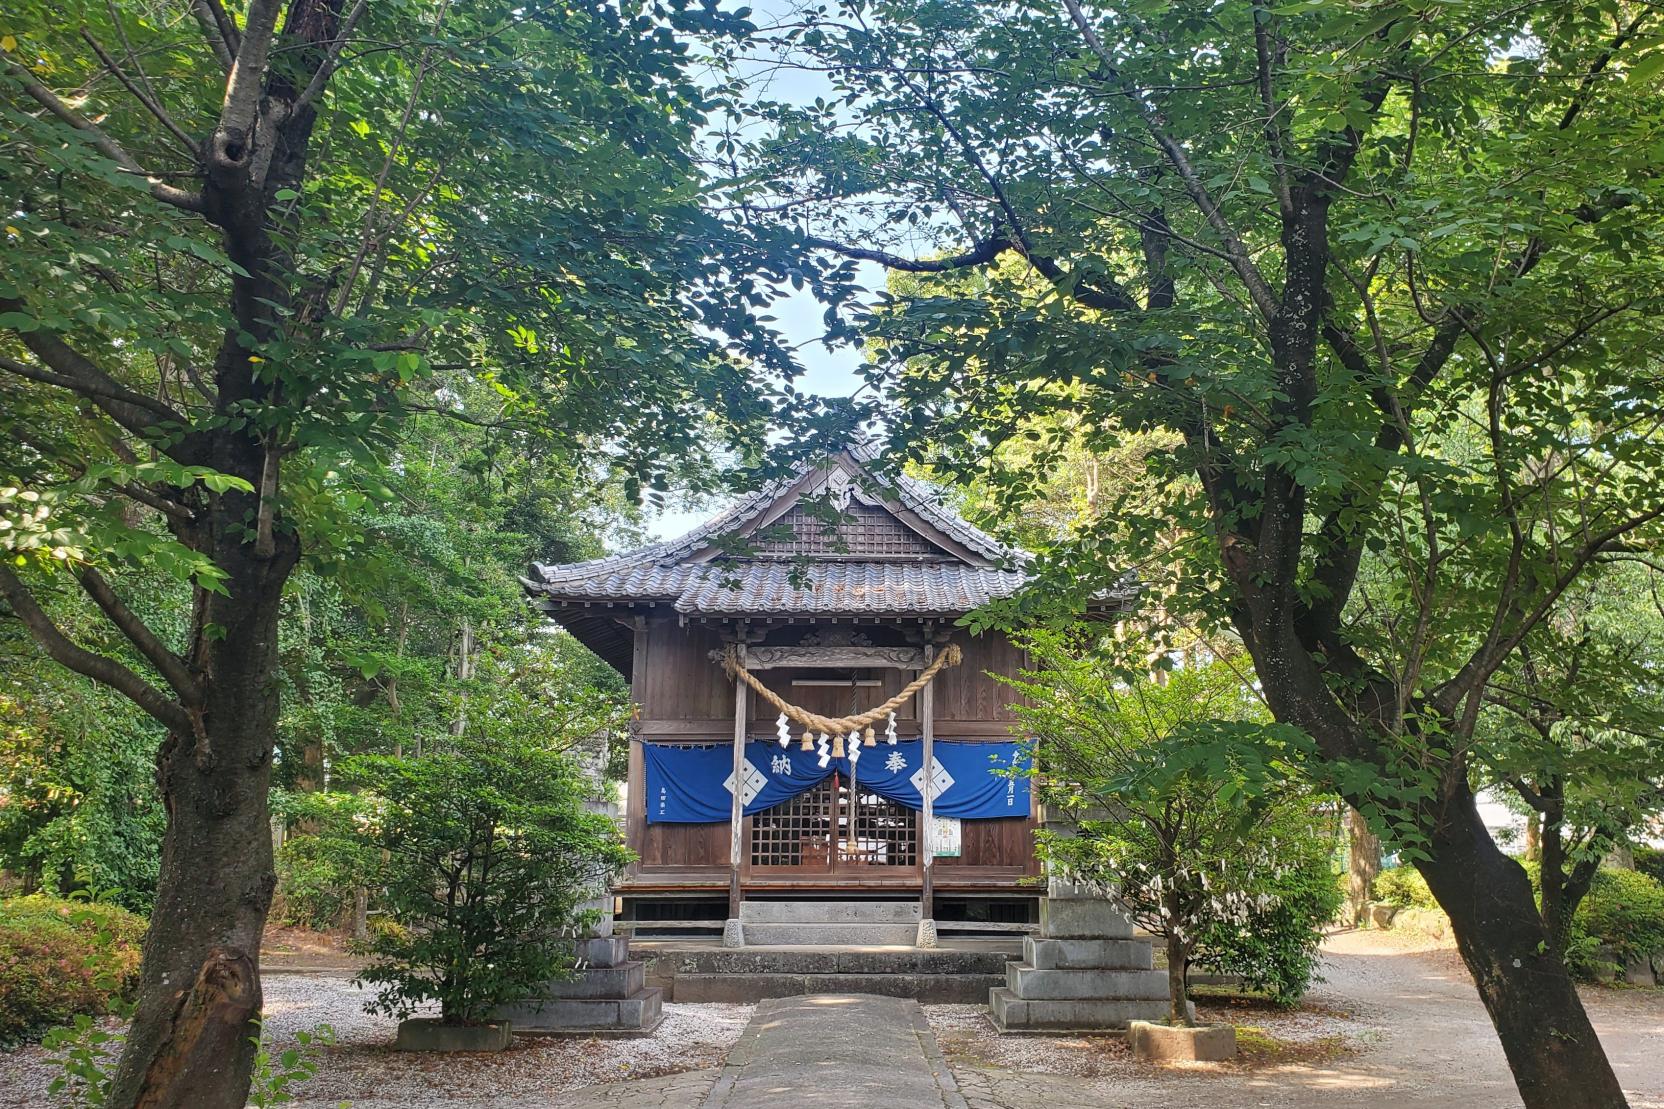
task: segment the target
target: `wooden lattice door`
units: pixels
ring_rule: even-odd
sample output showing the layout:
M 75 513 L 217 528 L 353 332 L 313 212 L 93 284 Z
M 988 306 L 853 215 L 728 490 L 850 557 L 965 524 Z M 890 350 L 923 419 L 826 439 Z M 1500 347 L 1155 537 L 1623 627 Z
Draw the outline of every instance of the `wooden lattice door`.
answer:
M 873 793 L 860 790 L 858 777 L 853 790 L 845 777 L 835 773 L 817 785 L 750 818 L 750 867 L 816 873 L 861 870 L 871 873 L 871 868 L 917 868 L 919 861 L 918 813 Z

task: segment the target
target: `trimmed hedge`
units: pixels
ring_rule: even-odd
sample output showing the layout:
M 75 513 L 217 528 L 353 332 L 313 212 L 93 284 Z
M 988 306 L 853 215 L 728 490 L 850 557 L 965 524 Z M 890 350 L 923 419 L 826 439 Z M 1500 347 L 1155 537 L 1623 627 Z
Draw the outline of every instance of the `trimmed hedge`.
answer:
M 1375 879 L 1373 889 L 1376 900 L 1402 907 L 1430 909 L 1439 909 L 1439 905 L 1431 893 L 1423 876 L 1412 866 L 1405 865 L 1382 870 Z
M 119 1001 L 130 1001 L 137 986 L 145 919 L 116 906 L 35 895 L 0 901 L 0 1043 L 11 1044 L 68 1021 L 79 1014 L 104 1015 Z

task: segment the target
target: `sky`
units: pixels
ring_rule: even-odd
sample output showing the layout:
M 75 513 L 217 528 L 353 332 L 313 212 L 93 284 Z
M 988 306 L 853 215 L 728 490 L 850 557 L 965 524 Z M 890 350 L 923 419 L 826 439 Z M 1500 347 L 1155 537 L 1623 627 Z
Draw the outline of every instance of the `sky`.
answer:
M 787 289 L 766 314 L 776 317 L 775 327 L 796 353 L 804 371 L 795 384 L 804 393 L 830 397 L 849 397 L 860 385 L 861 352 L 845 345 L 832 351 L 819 341 L 824 332 L 824 307 L 810 291 Z M 811 102 L 818 96 L 830 97 L 833 91 L 825 75 L 773 67 L 766 78 L 759 77 L 754 87 L 757 94 L 776 100 L 802 104 Z M 669 507 L 649 514 L 645 523 L 653 539 L 673 539 L 715 515 L 722 507 L 721 503 L 688 508 L 673 502 Z M 752 6 L 759 26 L 788 15 L 792 4 L 779 0 L 765 0 Z M 864 261 L 857 268 L 857 283 L 873 292 L 884 287 L 884 268 Z

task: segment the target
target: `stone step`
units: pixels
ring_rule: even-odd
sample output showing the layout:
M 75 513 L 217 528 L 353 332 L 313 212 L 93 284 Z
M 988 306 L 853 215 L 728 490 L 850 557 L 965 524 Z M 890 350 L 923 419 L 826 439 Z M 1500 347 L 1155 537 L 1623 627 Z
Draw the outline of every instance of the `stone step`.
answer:
M 915 901 L 745 901 L 740 906 L 740 920 L 747 925 L 754 923 L 805 924 L 834 923 L 871 924 L 917 924 L 921 919 L 921 903 Z
M 1045 938 L 1122 939 L 1131 938 L 1133 934 L 1132 923 L 1108 900 L 1056 899 L 1047 897 L 1040 900 L 1040 935 Z
M 1155 966 L 1151 941 L 1143 938 L 1123 939 L 1069 939 L 1024 937 L 1023 962 L 1038 969 L 1112 969 L 1147 970 Z
M 1133 1020 L 1163 1021 L 1169 1013 L 1167 999 L 1117 999 L 1027 1000 L 1018 997 L 1007 987 L 996 987 L 990 991 L 989 1002 L 992 1017 L 998 1031 L 1082 1031 L 1124 1029 Z
M 1005 986 L 1023 1000 L 1132 999 L 1167 998 L 1169 988 L 1166 973 L 1152 970 L 1060 969 L 1041 969 L 1021 964 L 1008 964 Z
M 646 965 L 639 961 L 629 961 L 614 967 L 590 967 L 571 979 L 551 981 L 544 986 L 543 996 L 550 998 L 594 999 L 615 999 L 631 997 L 644 988 L 646 981 Z
M 748 1003 L 767 998 L 815 994 L 865 994 L 915 999 L 924 1004 L 982 1004 L 1002 979 L 996 974 L 821 974 L 751 973 L 747 974 L 684 974 L 674 977 L 672 1000 L 679 1003 Z
M 652 1032 L 663 1019 L 663 990 L 649 986 L 626 998 L 602 999 L 565 998 L 528 1001 L 499 1008 L 493 1012 L 493 1018 L 510 1020 L 516 1033 L 541 1034 L 611 1034 Z
M 657 951 L 646 946 L 637 948 L 636 955 L 651 962 L 651 975 L 656 981 L 688 974 L 756 974 L 771 973 L 805 975 L 854 974 L 989 974 L 1003 981 L 1006 965 L 1015 952 L 992 950 L 896 948 L 845 948 L 818 946 L 723 949 L 714 947 Z
M 917 925 L 904 923 L 886 924 L 833 922 L 829 923 L 745 923 L 744 928 L 744 941 L 747 946 L 838 944 L 869 945 L 913 945 L 917 934 Z
M 629 960 L 629 938 L 624 936 L 608 936 L 578 941 L 574 953 L 581 966 L 612 967 Z

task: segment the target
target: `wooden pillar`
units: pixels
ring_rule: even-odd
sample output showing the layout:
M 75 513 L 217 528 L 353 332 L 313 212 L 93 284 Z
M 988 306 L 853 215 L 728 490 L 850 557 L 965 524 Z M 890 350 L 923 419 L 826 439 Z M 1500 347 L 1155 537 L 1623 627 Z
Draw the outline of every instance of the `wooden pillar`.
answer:
M 734 683 L 735 705 L 732 766 L 734 787 L 731 802 L 729 920 L 737 920 L 740 914 L 741 890 L 740 877 L 743 819 L 742 785 L 745 767 L 744 748 L 746 742 L 748 689 L 736 676 Z M 744 627 L 742 623 L 736 645 L 737 659 L 742 666 L 747 660 Z
M 645 843 L 647 806 L 644 753 L 641 738 L 632 726 L 629 738 L 627 777 L 626 817 L 625 821 L 627 845 L 636 853 L 638 859 L 629 865 L 628 873 L 633 876 L 638 873 Z M 631 700 L 639 708 L 644 700 L 649 653 L 648 623 L 645 615 L 636 614 L 631 619 L 633 639 L 631 678 Z
M 918 694 L 918 708 L 921 725 L 923 781 L 919 846 L 922 858 L 921 917 L 925 921 L 933 920 L 933 867 L 934 855 L 933 800 L 931 782 L 934 763 L 934 681 L 924 687 Z M 936 649 L 933 643 L 927 643 L 924 649 L 924 664 L 927 668 L 934 660 Z

